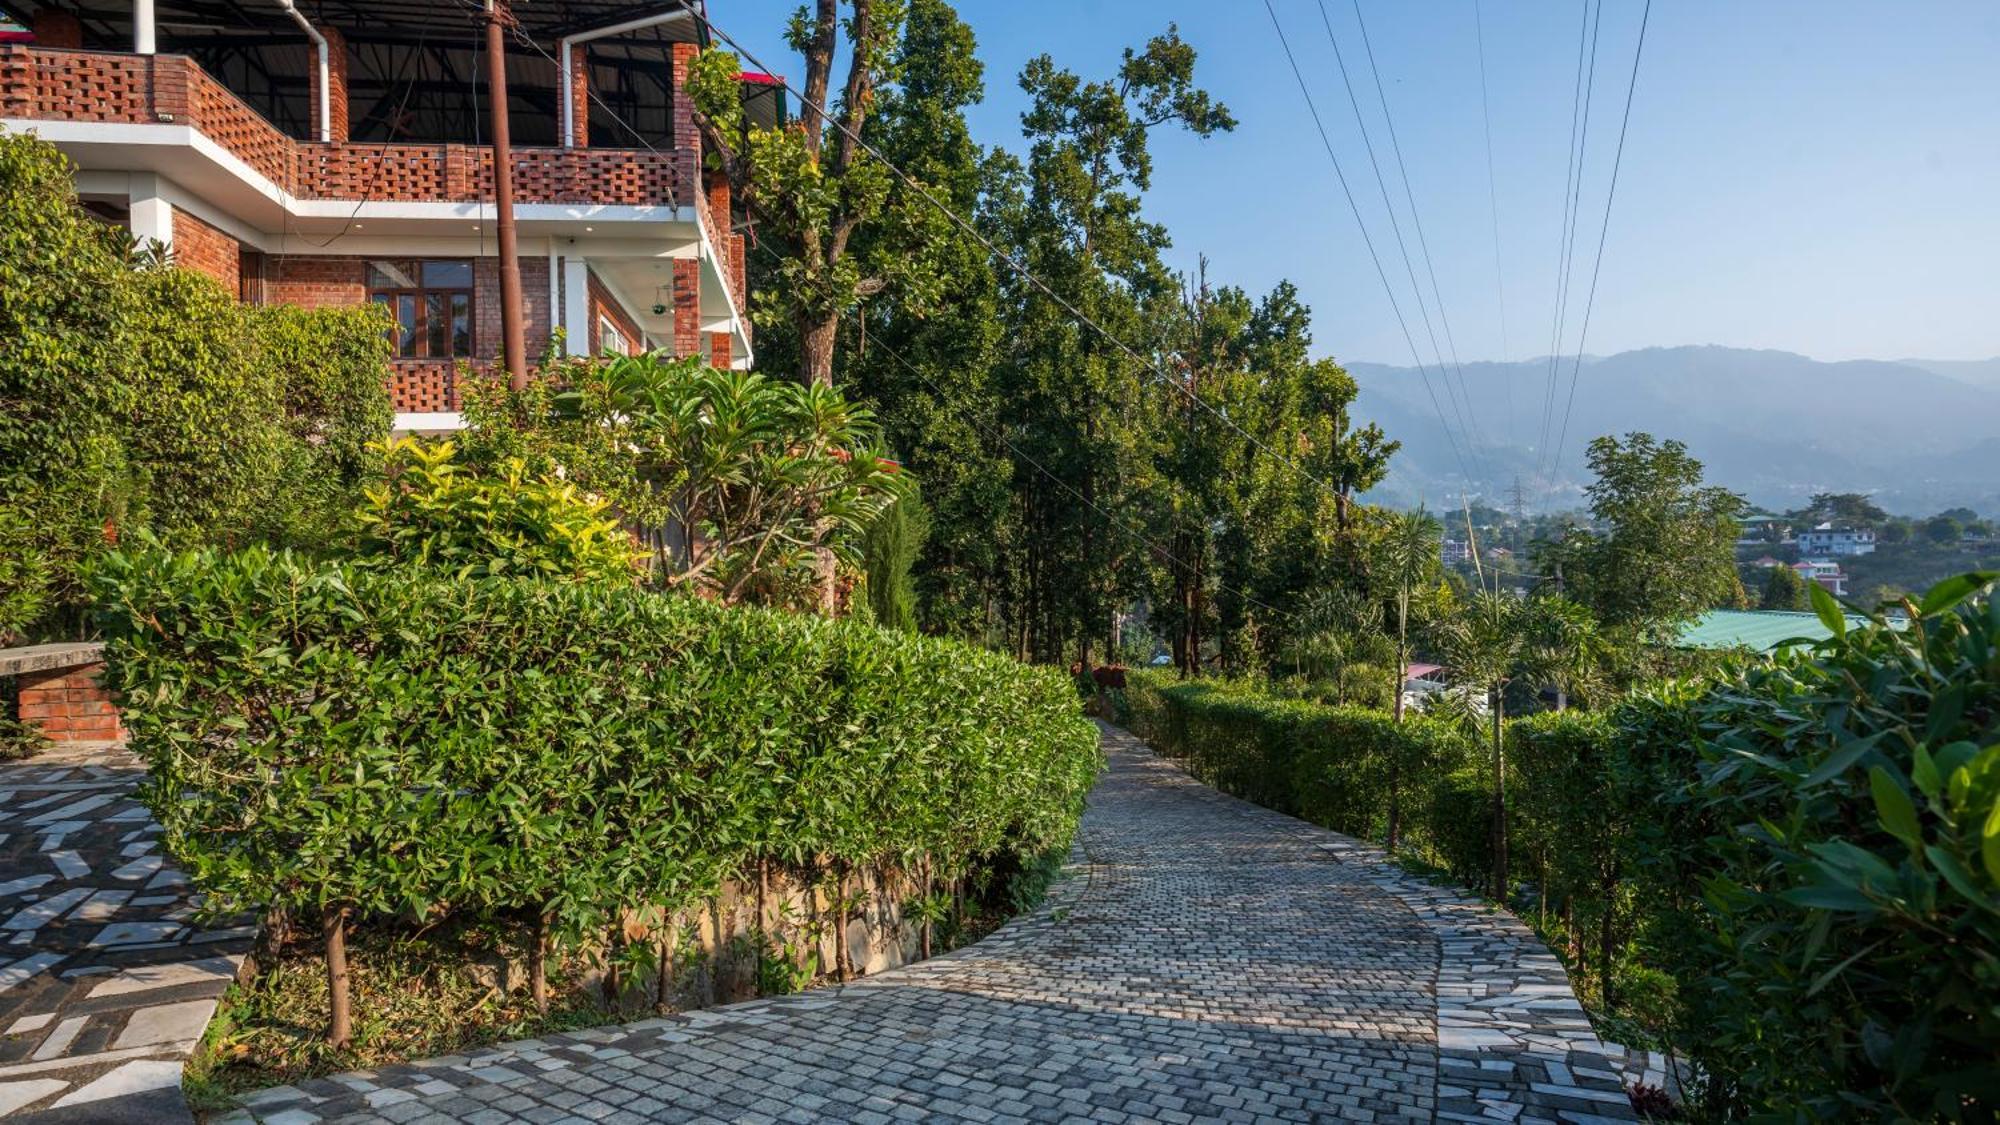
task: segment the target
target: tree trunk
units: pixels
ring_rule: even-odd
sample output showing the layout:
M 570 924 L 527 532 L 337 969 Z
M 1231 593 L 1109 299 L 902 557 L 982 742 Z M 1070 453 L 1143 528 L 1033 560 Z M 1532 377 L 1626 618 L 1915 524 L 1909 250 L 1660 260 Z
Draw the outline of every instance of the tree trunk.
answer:
M 1405 713 L 1405 686 L 1408 676 L 1407 611 L 1406 602 L 1399 600 L 1398 609 L 1398 634 L 1393 703 L 1393 721 L 1399 724 L 1403 722 Z
M 1610 1014 L 1614 1010 L 1613 978 L 1614 964 L 1613 941 L 1616 882 L 1615 875 L 1607 873 L 1602 883 L 1603 901 L 1600 923 L 1600 939 L 1601 961 L 1600 974 L 1601 1004 L 1605 1013 Z
M 1492 736 L 1493 742 L 1493 817 L 1494 896 L 1504 907 L 1507 898 L 1508 870 L 1506 809 L 1504 791 L 1505 778 L 1503 724 L 1504 690 L 1497 687 L 1490 690 Z
M 837 976 L 842 983 L 852 980 L 852 971 L 848 943 L 849 904 L 847 894 L 848 880 L 846 871 L 843 866 L 836 881 L 834 920 L 835 928 Z
M 652 998 L 652 1010 L 665 1016 L 668 1003 L 674 994 L 674 947 L 680 943 L 680 915 L 674 911 L 667 911 L 662 924 L 662 936 L 660 940 L 660 977 L 654 981 L 654 994 Z
M 930 860 L 926 854 L 920 862 L 921 879 L 920 885 L 925 905 L 925 915 L 921 926 L 920 947 L 920 958 L 927 960 L 932 956 L 933 924 L 931 917 L 930 900 L 933 890 L 933 883 Z
M 546 916 L 538 916 L 534 923 L 530 952 L 530 977 L 532 997 L 538 1013 L 546 1016 L 548 1008 L 548 996 L 546 967 L 547 921 Z
M 324 923 L 324 937 L 330 1007 L 329 1043 L 335 1050 L 345 1050 L 350 1046 L 352 1034 L 351 1022 L 349 969 L 345 941 L 348 910 L 341 906 L 329 912 Z
M 799 381 L 806 386 L 833 386 L 833 367 L 839 315 L 808 315 L 802 315 L 797 326 L 800 334 L 800 358 Z

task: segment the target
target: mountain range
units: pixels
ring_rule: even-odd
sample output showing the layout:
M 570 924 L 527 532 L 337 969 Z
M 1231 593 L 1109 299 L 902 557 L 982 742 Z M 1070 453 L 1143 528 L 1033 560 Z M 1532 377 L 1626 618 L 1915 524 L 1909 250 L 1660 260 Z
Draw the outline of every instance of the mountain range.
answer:
M 1641 431 L 1682 441 L 1706 466 L 1706 480 L 1734 489 L 1762 508 L 1795 508 L 1817 491 L 1864 491 L 1890 512 L 1920 516 L 1958 505 L 2000 515 L 2000 361 L 1868 360 L 1823 362 L 1790 352 L 1687 345 L 1560 361 L 1545 439 L 1544 408 L 1551 401 L 1549 360 L 1467 363 L 1444 379 L 1434 366 L 1426 379 L 1414 368 L 1358 362 L 1344 364 L 1360 386 L 1356 420 L 1376 422 L 1403 444 L 1387 480 L 1370 498 L 1390 503 L 1454 504 L 1465 488 L 1488 503 L 1504 507 L 1518 477 L 1533 509 L 1577 507 L 1589 477 L 1585 448 L 1596 436 Z

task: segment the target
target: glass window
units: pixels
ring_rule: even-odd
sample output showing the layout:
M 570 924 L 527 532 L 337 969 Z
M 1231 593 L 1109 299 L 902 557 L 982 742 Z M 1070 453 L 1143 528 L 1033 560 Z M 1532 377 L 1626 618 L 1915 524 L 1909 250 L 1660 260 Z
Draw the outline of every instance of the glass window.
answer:
M 368 263 L 367 276 L 370 300 L 386 308 L 395 321 L 395 354 L 400 357 L 452 359 L 470 357 L 474 352 L 473 321 L 473 266 L 469 260 L 373 260 Z

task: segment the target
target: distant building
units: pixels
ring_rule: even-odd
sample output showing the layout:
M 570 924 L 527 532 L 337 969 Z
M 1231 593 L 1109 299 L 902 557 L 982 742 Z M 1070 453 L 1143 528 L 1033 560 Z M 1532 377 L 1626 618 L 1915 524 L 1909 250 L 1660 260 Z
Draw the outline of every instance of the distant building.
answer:
M 1817 583 L 1836 596 L 1845 596 L 1847 577 L 1837 562 L 1825 559 L 1800 561 L 1790 568 L 1806 581 Z
M 1471 561 L 1471 551 L 1466 541 L 1446 537 L 1441 540 L 1441 562 L 1447 566 L 1467 563 Z
M 1759 569 L 1763 569 L 1768 570 L 1777 568 L 1784 565 L 1782 561 L 1771 556 L 1766 555 L 1756 560 L 1752 565 Z
M 1802 556 L 1854 557 L 1872 554 L 1876 548 L 1876 533 L 1870 528 L 1838 528 L 1830 523 L 1823 523 L 1812 529 L 1799 533 L 1797 537 L 1798 548 Z

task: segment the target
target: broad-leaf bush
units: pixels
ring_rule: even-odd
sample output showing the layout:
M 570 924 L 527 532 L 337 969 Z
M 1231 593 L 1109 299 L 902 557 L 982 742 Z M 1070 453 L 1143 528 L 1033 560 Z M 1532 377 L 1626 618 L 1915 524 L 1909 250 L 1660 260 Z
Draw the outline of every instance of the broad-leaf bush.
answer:
M 1668 815 L 1697 830 L 1656 834 L 1659 872 L 1695 880 L 1705 918 L 1669 967 L 1691 991 L 1686 1042 L 1718 1086 L 1713 1098 L 1722 1109 L 1881 1119 L 1991 1120 L 2000 1109 L 2000 713 L 2000 603 L 1987 594 L 1993 575 L 1973 575 L 1936 586 L 1901 630 L 1880 619 L 1850 630 L 1829 598 L 1814 599 L 1837 635 L 1809 652 L 1740 670 L 1686 704 L 1697 737 L 1692 747 L 1647 741 L 1643 713 L 1626 718 L 1619 733 L 1647 757 L 1678 757 L 1692 779 L 1665 786 Z
M 1002 854 L 1039 855 L 1068 841 L 1099 761 L 1094 728 L 1079 713 L 1065 676 L 954 642 L 608 584 L 458 577 L 414 567 L 368 568 L 255 548 L 236 553 L 141 551 L 109 554 L 95 578 L 112 687 L 151 778 L 143 794 L 165 828 L 166 844 L 214 905 L 424 921 L 446 918 L 545 921 L 555 936 L 593 942 L 633 909 L 683 907 L 760 863 L 817 870 L 886 863 L 946 876 Z
M 637 580 L 640 556 L 629 533 L 609 513 L 609 502 L 583 494 L 572 484 L 545 477 L 531 477 L 522 461 L 511 458 L 488 475 L 468 471 L 456 461 L 456 448 L 450 441 L 425 444 L 405 437 L 375 448 L 382 461 L 381 480 L 364 488 L 362 505 L 355 514 L 360 562 L 421 566 L 464 577 L 534 577 L 630 584 Z

